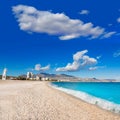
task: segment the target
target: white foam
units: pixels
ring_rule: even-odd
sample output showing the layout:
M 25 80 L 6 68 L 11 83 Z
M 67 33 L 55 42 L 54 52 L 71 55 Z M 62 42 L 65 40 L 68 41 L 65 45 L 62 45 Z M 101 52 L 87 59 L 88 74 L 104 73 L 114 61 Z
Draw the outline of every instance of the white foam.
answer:
M 120 113 L 120 104 L 116 104 L 112 102 L 99 98 L 91 95 L 84 92 L 74 90 L 68 89 L 62 87 L 58 87 L 55 85 L 51 84 L 49 85 L 58 90 L 60 90 L 66 93 L 74 96 L 91 104 L 94 104 L 102 108 L 116 113 Z

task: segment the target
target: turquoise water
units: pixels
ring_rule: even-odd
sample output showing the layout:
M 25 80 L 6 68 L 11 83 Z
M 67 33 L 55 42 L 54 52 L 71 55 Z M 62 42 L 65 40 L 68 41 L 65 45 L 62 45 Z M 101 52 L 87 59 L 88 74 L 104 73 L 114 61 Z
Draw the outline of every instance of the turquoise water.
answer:
M 110 110 L 112 110 L 116 112 L 120 112 L 120 83 L 116 82 L 117 83 L 100 83 L 86 82 L 88 83 L 84 82 L 52 82 L 52 85 L 58 89 L 59 89 L 69 94 L 71 94 L 84 100 L 88 102 L 93 104 L 97 104 L 97 105 L 102 107 L 103 108 Z

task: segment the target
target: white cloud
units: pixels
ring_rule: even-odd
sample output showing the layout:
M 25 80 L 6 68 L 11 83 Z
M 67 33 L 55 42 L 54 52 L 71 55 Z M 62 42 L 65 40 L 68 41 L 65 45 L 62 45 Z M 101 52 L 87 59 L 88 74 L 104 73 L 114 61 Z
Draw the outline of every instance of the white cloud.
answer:
M 50 65 L 48 65 L 44 67 L 41 66 L 41 64 L 36 64 L 34 70 L 39 71 L 45 71 L 50 69 Z
M 96 66 L 94 67 L 90 67 L 89 69 L 90 71 L 97 70 L 99 68 Z
M 120 50 L 116 51 L 113 55 L 113 57 L 120 57 Z
M 81 10 L 79 14 L 84 15 L 85 15 L 89 14 L 89 11 L 87 10 Z
M 83 69 L 90 66 L 97 64 L 97 60 L 94 58 L 88 57 L 90 56 L 84 55 L 89 51 L 87 50 L 82 50 L 84 51 L 80 51 L 78 52 L 73 55 L 73 62 L 72 63 L 68 63 L 65 67 L 60 67 L 55 70 L 58 71 L 77 71 L 81 69 Z
M 120 16 L 117 20 L 118 23 L 120 23 Z
M 102 68 L 100 69 L 107 67 L 105 66 L 92 66 L 94 67 L 89 67 L 89 70 L 92 71 L 96 70 Z
M 88 37 L 94 39 L 99 37 L 103 35 L 106 33 L 104 28 L 100 27 L 101 26 L 97 26 L 95 27 L 90 21 L 89 23 L 85 23 L 82 21 L 78 19 L 72 19 L 67 16 L 63 13 L 54 13 L 51 11 L 45 11 L 37 10 L 36 8 L 29 6 L 22 5 L 19 5 L 12 7 L 13 13 L 14 13 L 16 17 L 18 22 L 19 22 L 19 26 L 21 30 L 29 32 L 44 33 L 51 35 L 59 36 L 59 39 L 63 40 L 67 40 L 80 37 Z
M 113 31 L 111 32 L 109 32 L 103 35 L 102 38 L 109 38 L 113 35 L 117 33 L 118 32 Z
M 102 55 L 98 56 L 95 58 L 99 59 L 103 56 L 100 56 Z

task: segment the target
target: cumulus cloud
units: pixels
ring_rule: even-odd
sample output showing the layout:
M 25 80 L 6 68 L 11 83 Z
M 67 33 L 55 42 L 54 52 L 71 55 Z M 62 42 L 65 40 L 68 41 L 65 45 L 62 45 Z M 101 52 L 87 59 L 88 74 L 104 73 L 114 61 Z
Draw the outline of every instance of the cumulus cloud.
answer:
M 117 20 L 118 23 L 120 23 L 120 16 Z
M 39 71 L 45 71 L 50 69 L 50 65 L 48 65 L 44 67 L 41 66 L 41 64 L 36 64 L 34 70 Z
M 89 11 L 87 10 L 81 10 L 79 14 L 84 15 L 85 15 L 89 14 Z
M 120 55 L 120 50 L 116 51 L 113 55 L 113 57 L 119 57 Z
M 85 23 L 82 21 L 78 19 L 72 19 L 68 17 L 68 16 L 63 13 L 54 13 L 51 11 L 44 11 L 38 10 L 35 8 L 31 6 L 19 5 L 12 7 L 13 12 L 16 17 L 19 24 L 19 26 L 21 30 L 29 32 L 44 33 L 51 35 L 59 36 L 59 39 L 63 40 L 67 40 L 80 37 L 88 37 L 94 39 L 99 37 L 105 33 L 106 33 L 104 28 L 100 27 L 101 26 L 97 26 L 95 27 L 90 21 L 89 23 Z M 85 14 L 85 11 L 82 12 Z
M 81 69 L 83 69 L 90 66 L 97 64 L 97 60 L 94 58 L 88 57 L 90 56 L 84 55 L 89 51 L 87 50 L 82 50 L 84 51 L 80 51 L 78 52 L 73 55 L 73 62 L 72 63 L 68 63 L 65 67 L 60 67 L 55 70 L 58 71 L 77 71 Z
M 114 32 L 109 32 L 103 35 L 102 38 L 109 38 L 113 35 L 117 33 L 118 32 L 112 31 Z

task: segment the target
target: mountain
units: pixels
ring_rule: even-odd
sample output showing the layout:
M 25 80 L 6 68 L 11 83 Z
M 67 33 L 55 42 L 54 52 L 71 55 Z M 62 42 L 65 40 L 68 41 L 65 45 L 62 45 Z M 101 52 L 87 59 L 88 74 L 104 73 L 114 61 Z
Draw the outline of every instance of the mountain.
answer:
M 71 75 L 63 74 L 54 74 L 44 73 L 35 74 L 38 75 L 36 76 L 43 77 L 47 77 L 54 80 L 65 81 L 73 81 L 77 82 L 75 81 L 88 82 L 116 82 L 116 80 L 114 79 L 104 79 L 90 78 L 84 78 L 76 77 Z

